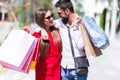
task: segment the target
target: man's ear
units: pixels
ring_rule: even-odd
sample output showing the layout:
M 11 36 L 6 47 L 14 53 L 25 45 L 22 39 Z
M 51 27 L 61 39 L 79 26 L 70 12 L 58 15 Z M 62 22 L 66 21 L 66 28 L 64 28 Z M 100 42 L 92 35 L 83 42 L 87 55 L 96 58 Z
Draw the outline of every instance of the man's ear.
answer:
M 65 9 L 67 10 L 65 10 L 67 14 L 71 11 L 67 8 Z

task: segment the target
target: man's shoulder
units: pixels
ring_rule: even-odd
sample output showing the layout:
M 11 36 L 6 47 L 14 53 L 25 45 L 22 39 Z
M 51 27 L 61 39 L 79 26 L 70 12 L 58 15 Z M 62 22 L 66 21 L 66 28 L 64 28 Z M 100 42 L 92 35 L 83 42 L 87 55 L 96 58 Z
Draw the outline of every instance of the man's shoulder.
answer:
M 56 27 L 58 27 L 62 26 L 62 21 L 60 17 L 59 19 L 55 19 L 53 22 Z
M 60 17 L 59 19 L 55 19 L 54 22 L 61 22 L 62 21 Z

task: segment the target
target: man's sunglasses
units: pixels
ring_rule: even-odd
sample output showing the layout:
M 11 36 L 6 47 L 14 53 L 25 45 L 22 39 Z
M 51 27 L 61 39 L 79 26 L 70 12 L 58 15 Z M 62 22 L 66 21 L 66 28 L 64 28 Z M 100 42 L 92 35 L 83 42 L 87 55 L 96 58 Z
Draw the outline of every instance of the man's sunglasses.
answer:
M 54 16 L 53 15 L 53 14 L 51 14 L 51 15 L 43 19 L 49 19 Z

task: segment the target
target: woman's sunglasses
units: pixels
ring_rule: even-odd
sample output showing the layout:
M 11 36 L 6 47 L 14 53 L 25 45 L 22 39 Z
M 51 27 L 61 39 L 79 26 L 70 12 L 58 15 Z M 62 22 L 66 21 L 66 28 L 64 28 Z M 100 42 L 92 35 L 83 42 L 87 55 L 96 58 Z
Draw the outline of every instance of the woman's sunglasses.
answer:
M 49 19 L 54 16 L 53 15 L 53 14 L 51 14 L 51 15 L 43 19 Z

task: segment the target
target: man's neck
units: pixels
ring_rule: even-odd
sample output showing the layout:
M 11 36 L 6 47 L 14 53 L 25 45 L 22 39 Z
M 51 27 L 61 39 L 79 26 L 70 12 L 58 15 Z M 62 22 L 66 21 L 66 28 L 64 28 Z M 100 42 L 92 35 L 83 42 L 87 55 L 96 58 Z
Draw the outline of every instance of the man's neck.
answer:
M 71 13 L 69 16 L 69 20 L 68 21 L 69 25 L 70 25 L 75 21 L 77 17 L 75 13 Z

